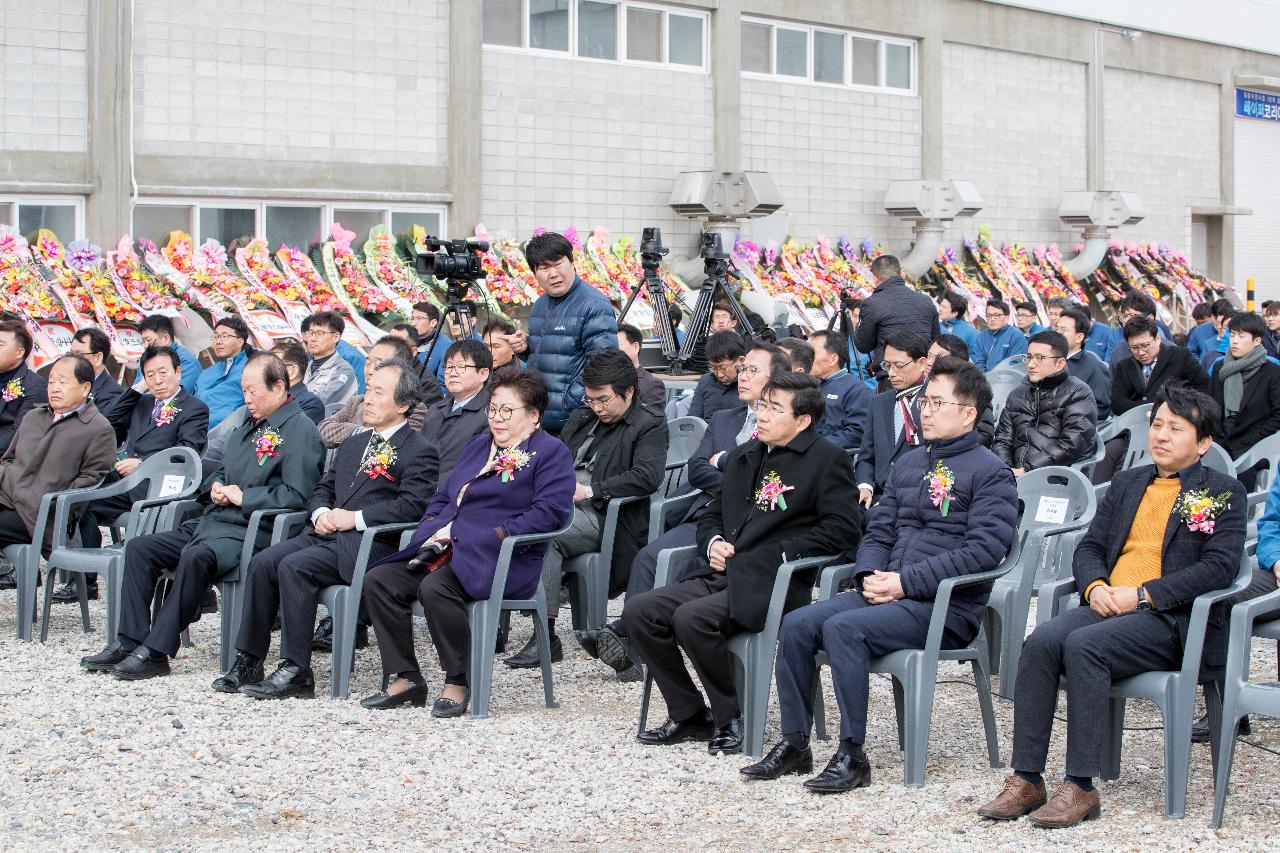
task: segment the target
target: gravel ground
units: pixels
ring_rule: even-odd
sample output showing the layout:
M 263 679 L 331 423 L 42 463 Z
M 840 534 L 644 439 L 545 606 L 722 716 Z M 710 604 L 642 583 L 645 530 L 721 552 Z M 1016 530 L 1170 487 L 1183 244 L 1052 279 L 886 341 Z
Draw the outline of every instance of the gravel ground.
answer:
M 1187 818 L 1173 823 L 1162 819 L 1161 732 L 1128 732 L 1122 777 L 1102 786 L 1104 819 L 1052 833 L 1027 824 L 998 825 L 976 817 L 974 809 L 997 792 L 1006 771 L 987 767 L 973 687 L 961 683 L 939 684 L 926 788 L 903 788 L 889 683 L 874 678 L 868 752 L 873 763 L 873 786 L 843 796 L 817 797 L 791 781 L 749 784 L 739 779 L 742 757 L 710 756 L 696 743 L 666 749 L 641 747 L 632 740 L 641 685 L 618 683 L 561 631 L 567 659 L 554 667 L 560 709 L 544 709 L 538 677 L 497 665 L 490 719 L 433 721 L 426 709 L 366 712 L 356 699 L 377 689 L 379 674 L 374 649 L 360 651 L 350 701 L 261 702 L 212 692 L 208 685 L 217 674 L 217 616 L 207 616 L 192 628 L 193 645 L 181 651 L 172 676 L 134 684 L 82 672 L 77 659 L 103 646 L 101 601 L 91 603 L 95 633 L 81 633 L 76 607 L 57 606 L 47 645 L 18 643 L 14 633 L 14 592 L 0 593 L 0 846 L 9 849 L 159 849 L 444 848 L 487 851 L 513 848 L 742 850 L 763 848 L 822 849 L 839 842 L 873 850 L 995 850 L 1111 848 L 1115 850 L 1273 849 L 1280 841 L 1275 815 L 1280 799 L 1279 757 L 1246 746 L 1239 747 L 1224 830 L 1206 829 L 1213 799 L 1208 747 L 1194 746 Z M 1280 722 L 1256 719 L 1252 741 L 1280 750 Z M 1276 657 L 1270 643 L 1257 643 L 1254 677 L 1274 679 Z M 1012 715 L 1009 703 L 997 703 L 1002 749 L 1008 755 Z M 1153 706 L 1130 706 L 1129 726 L 1158 725 Z M 529 634 L 528 620 L 516 619 L 511 648 L 517 650 Z M 328 657 L 316 656 L 318 687 L 328 693 Z M 1050 764 L 1061 769 L 1063 726 L 1057 726 Z M 815 741 L 817 762 L 824 763 L 833 746 Z M 424 635 L 418 645 L 425 666 L 432 658 Z M 967 677 L 959 667 L 943 670 L 943 679 Z M 776 706 L 766 740 L 777 737 Z M 659 722 L 664 708 L 657 698 L 652 712 Z

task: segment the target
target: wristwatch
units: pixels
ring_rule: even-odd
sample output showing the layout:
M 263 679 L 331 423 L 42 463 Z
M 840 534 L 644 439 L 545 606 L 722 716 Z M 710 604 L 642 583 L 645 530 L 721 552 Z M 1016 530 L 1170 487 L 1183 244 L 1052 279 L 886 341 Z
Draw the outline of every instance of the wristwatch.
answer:
M 594 491 L 592 486 L 588 485 L 584 487 L 584 489 L 587 499 L 589 500 L 594 498 Z
M 1148 599 L 1145 590 L 1141 585 L 1137 589 L 1137 611 L 1151 611 L 1154 609 L 1152 604 Z

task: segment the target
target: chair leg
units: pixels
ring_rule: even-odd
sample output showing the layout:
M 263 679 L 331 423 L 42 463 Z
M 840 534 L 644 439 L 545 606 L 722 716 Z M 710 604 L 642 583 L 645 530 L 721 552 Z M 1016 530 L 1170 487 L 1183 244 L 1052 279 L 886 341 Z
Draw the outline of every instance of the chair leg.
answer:
M 904 755 L 904 784 L 909 787 L 924 787 L 929 738 L 936 683 L 936 666 L 930 672 L 922 672 L 914 666 L 909 675 L 910 682 L 906 687 L 908 698 L 906 708 L 910 716 L 907 721 Z
M 905 751 L 904 715 L 905 711 L 904 705 L 905 701 L 903 684 L 895 677 L 891 676 L 890 680 L 893 692 L 898 737 L 899 751 Z
M 485 601 L 470 609 L 471 631 L 470 669 L 468 674 L 470 695 L 470 714 L 472 718 L 486 718 L 489 712 L 498 618 L 506 611 L 495 612 L 491 604 Z
M 1026 609 L 1020 611 L 1022 618 L 1009 620 L 1003 627 L 999 654 L 1001 667 L 1000 672 L 1001 695 L 1012 702 L 1015 695 L 1017 677 L 1021 651 L 1026 629 Z
M 1228 688 L 1223 700 L 1222 717 L 1220 728 L 1219 741 L 1216 745 L 1217 756 L 1216 760 L 1215 793 L 1213 811 L 1209 825 L 1213 830 L 1220 828 L 1225 808 L 1225 802 L 1228 792 L 1238 730 L 1240 715 L 1238 708 L 1239 688 Z
M 123 564 L 121 559 L 113 557 L 107 566 L 104 574 L 102 586 L 107 597 L 106 603 L 107 615 L 107 644 L 114 642 L 118 635 L 121 587 L 122 587 Z
M 46 642 L 50 620 L 52 601 L 57 572 L 51 569 L 45 572 L 43 603 L 40 625 L 40 643 Z
M 815 668 L 812 698 L 814 728 L 817 739 L 824 740 L 829 740 L 829 734 L 827 730 L 825 716 L 825 704 L 821 674 L 821 665 Z
M 330 698 L 335 699 L 346 699 L 349 694 L 349 684 L 354 648 L 355 616 L 344 591 L 337 596 L 332 611 L 333 625 L 331 663 L 331 677 Z
M 1003 683 L 1003 672 L 1000 656 L 1002 649 L 1002 625 L 1003 621 L 1001 611 L 995 606 L 998 602 L 989 602 L 983 616 L 982 629 L 990 641 L 987 666 L 990 673 L 1001 675 Z
M 17 577 L 17 634 L 19 639 L 26 642 L 32 642 L 33 636 L 38 580 L 38 570 L 32 569 L 29 559 L 24 556 L 15 561 L 15 573 Z
M 1119 776 L 1121 759 L 1126 700 L 1122 698 L 1114 698 L 1109 700 L 1109 712 L 1104 737 L 1102 764 L 1102 778 L 1106 780 L 1116 780 Z
M 763 741 L 771 682 L 772 662 L 763 657 L 751 661 L 749 666 L 745 668 L 743 683 L 744 713 L 744 744 L 743 755 L 749 758 L 759 759 L 763 753 Z
M 1000 756 L 998 733 L 995 720 L 990 678 L 983 665 L 986 655 L 985 643 L 979 647 L 978 656 L 972 662 L 975 684 L 984 727 L 984 732 L 988 754 L 989 765 L 995 769 L 1005 766 Z
M 651 671 L 646 667 L 645 671 L 644 684 L 637 728 L 637 736 L 643 733 L 646 729 L 648 715 L 653 685 L 653 679 Z
M 544 692 L 544 700 L 547 708 L 553 708 L 558 707 L 553 694 L 550 636 L 546 620 L 547 608 L 544 591 L 540 588 L 536 595 L 538 606 L 535 633 L 538 645 Z M 491 646 L 497 637 L 489 640 Z
M 1191 702 L 1183 705 L 1174 695 L 1166 700 L 1169 707 L 1165 714 L 1164 745 L 1165 772 L 1164 777 L 1165 811 L 1168 819 L 1180 819 L 1184 816 L 1189 773 L 1191 727 L 1194 716 L 1194 692 Z M 1214 732 L 1214 721 L 1212 717 L 1220 716 L 1220 709 L 1214 707 L 1211 711 L 1210 732 Z
M 91 626 L 89 614 L 87 592 L 87 575 L 77 572 L 75 575 L 77 590 L 77 596 L 81 615 L 83 631 L 86 633 L 91 633 Z

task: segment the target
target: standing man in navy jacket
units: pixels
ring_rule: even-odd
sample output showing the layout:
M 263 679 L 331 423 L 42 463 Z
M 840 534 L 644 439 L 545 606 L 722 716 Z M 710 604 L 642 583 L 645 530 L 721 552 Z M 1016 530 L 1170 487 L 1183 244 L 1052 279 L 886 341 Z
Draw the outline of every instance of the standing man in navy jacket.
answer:
M 909 452 L 896 466 L 857 553 L 855 574 L 859 588 L 798 609 L 783 618 L 775 671 L 784 738 L 761 761 L 741 769 L 747 778 L 776 779 L 787 773 L 811 773 L 813 758 L 808 742 L 813 720 L 812 692 L 817 651 L 827 651 L 841 717 L 840 746 L 823 772 L 803 784 L 816 793 L 844 792 L 870 784 L 870 765 L 864 750 L 871 659 L 899 650 L 924 648 L 938 586 L 943 580 L 993 570 L 1005 558 L 1017 529 L 1018 495 L 1012 472 L 980 443 L 975 425 L 990 402 L 991 390 L 979 370 L 969 363 L 947 356 L 935 362 L 921 410 L 921 427 L 926 444 Z M 961 647 L 977 634 L 992 584 L 985 584 L 957 590 L 947 611 L 946 626 L 948 646 Z M 932 492 L 929 479 L 932 472 L 944 472 L 952 481 L 943 493 Z
M 850 374 L 848 368 L 848 342 L 844 335 L 834 331 L 819 330 L 808 338 L 814 352 L 814 361 L 810 372 L 821 381 L 820 389 L 824 396 L 826 409 L 824 417 L 818 428 L 819 434 L 848 451 L 857 451 L 862 444 L 869 409 L 873 394 L 870 388 Z

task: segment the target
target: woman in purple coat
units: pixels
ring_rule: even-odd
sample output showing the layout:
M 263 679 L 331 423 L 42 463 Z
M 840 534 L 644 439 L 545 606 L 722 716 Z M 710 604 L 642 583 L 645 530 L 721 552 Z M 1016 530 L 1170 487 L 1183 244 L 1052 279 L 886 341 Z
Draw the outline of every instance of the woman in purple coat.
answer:
M 501 542 L 506 536 L 551 532 L 563 526 L 571 516 L 576 482 L 571 455 L 565 445 L 539 428 L 549 398 L 546 380 L 532 370 L 505 368 L 490 379 L 489 432 L 476 437 L 465 448 L 450 477 L 430 503 L 408 547 L 376 564 L 365 578 L 364 598 L 389 683 L 385 690 L 361 700 L 365 707 L 379 709 L 426 704 L 427 688 L 414 652 L 411 609 L 414 599 L 421 600 L 446 683 L 431 712 L 435 717 L 455 717 L 465 713 L 469 698 L 467 671 L 471 647 L 467 603 L 490 596 Z M 547 544 L 516 548 L 506 577 L 505 598 L 531 598 L 537 587 Z

